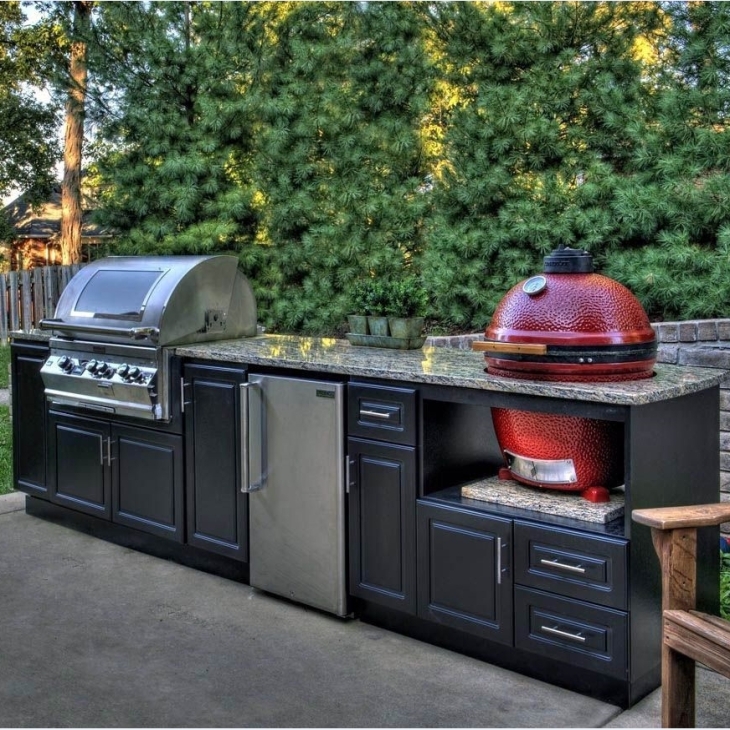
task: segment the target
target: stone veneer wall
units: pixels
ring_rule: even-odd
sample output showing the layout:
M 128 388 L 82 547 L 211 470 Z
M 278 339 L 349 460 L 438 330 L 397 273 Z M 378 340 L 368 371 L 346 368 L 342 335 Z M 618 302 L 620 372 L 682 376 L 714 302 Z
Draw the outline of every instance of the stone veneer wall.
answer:
M 658 323 L 652 325 L 657 333 L 658 347 L 657 361 L 662 363 L 716 368 L 730 371 L 730 319 L 716 319 Z M 720 496 L 722 502 L 730 502 L 730 377 L 726 377 L 720 386 L 720 434 L 719 439 L 720 461 Z M 722 533 L 726 536 L 730 535 L 730 523 L 725 523 L 722 527 Z
M 661 363 L 716 368 L 730 371 L 730 319 L 718 319 L 657 323 L 652 325 L 657 334 L 658 348 L 657 360 Z M 730 502 L 730 376 L 720 385 L 720 432 L 719 441 L 720 463 L 720 492 L 721 500 Z M 472 340 L 483 340 L 483 333 L 445 337 L 429 337 L 426 344 L 441 347 L 452 347 L 460 349 L 470 349 Z M 723 534 L 730 534 L 730 522 L 722 526 Z

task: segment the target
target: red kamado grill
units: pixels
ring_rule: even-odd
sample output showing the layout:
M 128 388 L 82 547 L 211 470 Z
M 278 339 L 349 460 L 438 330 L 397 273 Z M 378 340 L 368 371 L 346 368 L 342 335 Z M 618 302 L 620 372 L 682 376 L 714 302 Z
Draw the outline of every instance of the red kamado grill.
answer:
M 485 342 L 474 344 L 475 349 L 484 351 L 488 372 L 495 376 L 545 381 L 584 382 L 618 382 L 652 377 L 656 356 L 656 337 L 645 312 L 636 297 L 620 283 L 593 272 L 593 260 L 588 252 L 561 246 L 545 258 L 543 274 L 531 277 L 512 288 L 499 303 L 485 334 Z M 528 485 L 581 493 L 591 501 L 608 501 L 608 490 L 623 483 L 623 434 L 620 425 L 601 420 L 498 408 L 492 408 L 492 414 L 497 438 L 506 461 L 509 477 Z

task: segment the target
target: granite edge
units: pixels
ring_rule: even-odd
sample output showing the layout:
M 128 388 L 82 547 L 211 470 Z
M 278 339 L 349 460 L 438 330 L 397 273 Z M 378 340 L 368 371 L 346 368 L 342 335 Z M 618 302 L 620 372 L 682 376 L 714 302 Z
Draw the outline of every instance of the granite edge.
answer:
M 174 346 L 175 353 L 182 357 L 229 362 L 238 362 L 256 366 L 288 368 L 308 372 L 316 372 L 465 388 L 475 390 L 576 400 L 621 406 L 642 405 L 687 395 L 718 385 L 727 377 L 728 371 L 716 368 L 672 365 L 658 363 L 655 368 L 657 379 L 664 379 L 676 371 L 685 379 L 673 382 L 664 382 L 641 380 L 622 383 L 561 383 L 499 378 L 484 373 L 482 354 L 469 350 L 428 346 L 418 350 L 385 350 L 378 348 L 355 347 L 345 340 L 284 335 L 261 335 L 254 337 Z M 48 341 L 51 336 L 46 330 L 33 330 L 25 332 L 11 332 L 11 340 Z M 431 358 L 447 372 L 425 372 L 423 364 L 424 359 Z M 260 352 L 263 345 L 281 345 L 282 352 L 275 354 Z M 287 346 L 301 350 L 305 343 L 309 356 L 304 357 L 285 350 Z M 334 362 L 327 358 L 334 348 L 347 362 Z M 472 374 L 453 372 L 466 366 L 475 370 Z M 363 362 L 365 357 L 374 361 L 371 366 Z M 326 343 L 330 350 L 317 351 Z
M 426 347 L 416 351 L 383 351 L 376 348 L 354 348 L 347 341 L 329 340 L 339 356 L 350 355 L 345 363 L 327 360 L 327 352 L 316 354 L 316 344 L 324 340 L 281 335 L 266 335 L 255 338 L 176 347 L 176 354 L 183 357 L 245 363 L 251 365 L 288 368 L 299 370 L 447 386 L 514 394 L 534 395 L 619 405 L 641 405 L 691 394 L 720 384 L 727 375 L 727 371 L 711 368 L 687 367 L 660 364 L 656 366 L 657 378 L 665 378 L 677 371 L 684 379 L 676 382 L 634 381 L 627 383 L 556 383 L 500 378 L 484 374 L 481 353 L 447 348 Z M 307 357 L 296 356 L 289 352 L 262 354 L 259 349 L 263 341 L 284 346 L 305 342 L 314 343 L 314 347 L 309 348 Z M 467 365 L 476 368 L 472 374 L 426 372 L 423 365 L 423 359 L 434 358 L 442 367 Z M 357 361 L 366 355 L 375 362 L 371 366 Z

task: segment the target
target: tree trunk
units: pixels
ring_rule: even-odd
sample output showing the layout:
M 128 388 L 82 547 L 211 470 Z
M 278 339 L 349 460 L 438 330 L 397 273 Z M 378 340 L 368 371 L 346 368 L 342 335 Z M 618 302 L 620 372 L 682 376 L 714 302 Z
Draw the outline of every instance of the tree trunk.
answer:
M 66 104 L 66 113 L 64 155 L 64 173 L 61 190 L 62 213 L 61 218 L 61 239 L 62 263 L 66 265 L 81 262 L 81 227 L 82 221 L 81 198 L 81 173 L 87 75 L 87 45 L 85 39 L 90 20 L 92 1 L 75 1 L 73 5 L 73 34 L 70 53 L 68 98 Z

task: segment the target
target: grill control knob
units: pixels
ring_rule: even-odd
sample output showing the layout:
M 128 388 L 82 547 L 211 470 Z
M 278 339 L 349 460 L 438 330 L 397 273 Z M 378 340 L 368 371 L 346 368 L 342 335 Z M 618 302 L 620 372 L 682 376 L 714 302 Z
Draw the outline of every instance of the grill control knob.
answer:
M 91 360 L 86 363 L 85 369 L 90 372 L 95 372 L 97 365 L 97 361 L 95 360 Z
M 122 378 L 125 378 L 129 372 L 130 368 L 129 364 L 123 363 L 125 364 L 120 365 L 118 369 L 117 370 L 118 375 Z
M 130 380 L 134 380 L 138 378 L 140 374 L 140 369 L 137 367 L 131 367 L 128 373 L 128 376 Z
M 96 367 L 94 369 L 94 373 L 99 375 L 103 375 L 106 371 L 108 366 L 105 362 L 102 361 L 97 363 Z
M 67 371 L 73 367 L 73 364 L 71 360 L 68 356 L 63 356 L 58 359 L 57 363 L 58 367 L 59 367 L 65 371 Z

